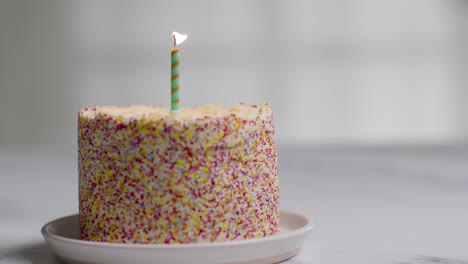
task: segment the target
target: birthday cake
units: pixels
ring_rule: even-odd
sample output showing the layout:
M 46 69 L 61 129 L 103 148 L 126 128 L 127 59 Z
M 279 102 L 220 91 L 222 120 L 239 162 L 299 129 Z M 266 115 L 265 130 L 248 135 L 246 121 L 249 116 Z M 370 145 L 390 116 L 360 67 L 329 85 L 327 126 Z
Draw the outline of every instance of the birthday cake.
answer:
M 260 107 L 241 104 L 227 108 L 217 105 L 180 109 L 178 116 L 171 116 L 167 108 L 154 106 L 102 107 L 85 108 L 79 112 L 78 125 L 79 209 L 80 235 L 83 240 L 119 243 L 135 243 L 156 244 L 212 242 L 258 238 L 274 235 L 279 232 L 279 194 L 276 145 L 274 139 L 273 115 L 270 106 L 266 104 Z

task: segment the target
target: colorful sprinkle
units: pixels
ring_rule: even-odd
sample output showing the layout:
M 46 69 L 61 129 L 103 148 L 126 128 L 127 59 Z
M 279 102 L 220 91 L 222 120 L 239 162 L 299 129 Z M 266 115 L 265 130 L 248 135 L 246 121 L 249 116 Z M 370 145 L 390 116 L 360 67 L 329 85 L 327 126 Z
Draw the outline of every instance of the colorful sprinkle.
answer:
M 274 139 L 273 115 L 270 106 L 266 104 L 260 107 L 242 105 L 238 107 L 251 107 L 256 114 L 244 116 L 237 112 L 219 116 L 208 115 L 190 120 L 180 120 L 169 115 L 158 118 L 130 118 L 103 113 L 96 107 L 83 109 L 79 112 L 78 129 L 79 203 L 81 238 L 85 240 L 120 243 L 185 243 L 227 241 L 271 236 L 279 233 L 279 195 L 276 146 Z

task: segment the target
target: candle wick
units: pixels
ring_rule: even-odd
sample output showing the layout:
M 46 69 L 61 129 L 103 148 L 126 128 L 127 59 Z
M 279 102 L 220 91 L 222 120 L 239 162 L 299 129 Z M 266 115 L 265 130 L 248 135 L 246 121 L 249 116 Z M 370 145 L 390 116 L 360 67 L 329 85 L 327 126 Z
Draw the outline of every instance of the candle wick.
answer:
M 176 48 L 176 37 L 177 36 L 173 35 L 174 47 L 175 50 Z

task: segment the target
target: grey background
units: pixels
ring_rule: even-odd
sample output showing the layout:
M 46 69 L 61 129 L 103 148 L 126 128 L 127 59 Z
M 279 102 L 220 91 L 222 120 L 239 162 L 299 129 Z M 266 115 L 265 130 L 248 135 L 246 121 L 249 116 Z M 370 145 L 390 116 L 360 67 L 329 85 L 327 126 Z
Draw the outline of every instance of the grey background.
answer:
M 169 106 L 169 57 L 172 31 L 186 32 L 190 37 L 181 47 L 181 106 L 192 106 L 218 102 L 229 105 L 240 101 L 255 104 L 270 102 L 276 115 L 277 139 L 282 144 L 303 145 L 332 144 L 393 144 L 450 142 L 464 140 L 468 134 L 467 115 L 467 85 L 468 3 L 464 1 L 411 0 L 301 1 L 206 1 L 115 1 L 105 0 L 64 1 L 0 0 L 0 147 L 15 144 L 52 144 L 75 148 L 77 111 L 83 107 L 98 105 L 156 104 Z

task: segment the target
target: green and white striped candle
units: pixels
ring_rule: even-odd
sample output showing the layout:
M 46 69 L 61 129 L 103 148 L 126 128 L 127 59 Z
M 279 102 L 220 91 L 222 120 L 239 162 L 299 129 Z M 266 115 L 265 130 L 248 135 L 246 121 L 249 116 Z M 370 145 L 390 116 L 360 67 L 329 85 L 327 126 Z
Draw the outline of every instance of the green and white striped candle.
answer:
M 174 47 L 171 53 L 171 114 L 175 115 L 178 113 L 179 107 L 180 97 L 179 99 L 180 86 L 179 79 L 180 75 L 179 70 L 179 50 L 177 47 L 177 45 L 183 42 L 187 37 L 187 35 L 178 33 L 174 31 L 172 34 L 174 43 Z

